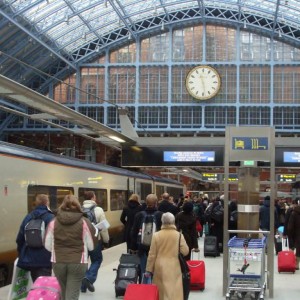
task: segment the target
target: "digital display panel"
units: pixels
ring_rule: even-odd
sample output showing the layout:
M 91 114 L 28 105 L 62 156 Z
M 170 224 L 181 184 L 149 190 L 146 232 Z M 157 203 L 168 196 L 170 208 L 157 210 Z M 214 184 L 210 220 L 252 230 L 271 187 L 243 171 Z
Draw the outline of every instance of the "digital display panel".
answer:
M 296 179 L 296 174 L 277 174 L 277 181 L 282 182 L 294 182 Z
M 134 146 L 136 147 L 126 147 L 122 148 L 122 166 L 125 167 L 157 166 L 175 166 L 173 167 L 182 166 L 223 166 L 224 162 L 224 148 L 221 146 L 160 146 L 148 146 L 140 147 Z
M 283 161 L 286 163 L 300 163 L 300 152 L 285 152 L 283 153 L 284 157 L 283 155 L 284 158 Z
M 278 167 L 295 167 L 299 168 L 300 166 L 300 147 L 277 147 L 279 148 L 275 148 L 275 166 Z
M 164 151 L 163 156 L 163 161 L 166 162 L 214 162 L 215 160 L 215 152 L 213 151 Z

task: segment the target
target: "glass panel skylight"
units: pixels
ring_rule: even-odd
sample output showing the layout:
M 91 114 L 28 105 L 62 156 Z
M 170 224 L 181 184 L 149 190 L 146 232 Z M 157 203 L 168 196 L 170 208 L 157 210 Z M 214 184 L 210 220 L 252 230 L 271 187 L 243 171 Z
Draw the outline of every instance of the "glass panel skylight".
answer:
M 239 10 L 239 5 L 243 12 L 268 18 L 273 20 L 276 12 L 277 4 L 278 0 L 205 0 L 201 1 L 197 0 L 67 0 L 7 0 L 3 2 L 12 8 L 14 12 L 23 16 L 33 23 L 40 34 L 44 34 L 49 38 L 55 41 L 58 47 L 68 52 L 74 51 L 90 41 L 99 39 L 104 35 L 119 28 L 124 26 L 123 17 L 126 21 L 126 25 L 137 22 L 141 20 L 187 8 L 201 8 L 202 3 L 206 6 L 226 9 Z M 278 21 L 288 24 L 292 26 L 299 27 L 300 13 L 300 0 L 281 0 L 279 5 L 278 14 Z

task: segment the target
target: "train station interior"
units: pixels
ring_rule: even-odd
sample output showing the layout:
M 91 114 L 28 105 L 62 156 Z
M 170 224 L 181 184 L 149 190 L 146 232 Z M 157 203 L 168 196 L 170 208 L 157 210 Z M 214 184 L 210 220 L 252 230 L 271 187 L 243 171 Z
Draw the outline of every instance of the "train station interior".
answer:
M 257 204 L 261 203 L 266 196 L 290 202 L 300 195 L 300 148 L 298 140 L 300 131 L 300 0 L 142 0 L 2 0 L 0 4 L 0 141 L 43 151 L 64 157 L 121 168 L 179 181 L 185 186 L 184 192 L 193 195 L 206 194 L 212 199 L 224 193 L 228 201 L 237 201 L 243 191 L 241 170 L 258 170 L 258 187 L 255 191 Z M 270 294 L 273 298 L 274 281 L 272 277 Z M 4 185 L 3 194 L 8 195 Z

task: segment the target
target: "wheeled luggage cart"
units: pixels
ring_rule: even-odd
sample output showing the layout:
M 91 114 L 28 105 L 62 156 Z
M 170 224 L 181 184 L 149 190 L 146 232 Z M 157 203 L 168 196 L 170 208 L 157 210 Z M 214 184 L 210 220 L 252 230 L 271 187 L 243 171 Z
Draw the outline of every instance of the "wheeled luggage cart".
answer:
M 226 300 L 233 299 L 234 296 L 238 299 L 243 299 L 248 294 L 250 295 L 250 299 L 258 299 L 263 300 L 266 288 L 265 271 L 265 250 L 266 238 L 259 239 L 243 238 L 234 237 L 228 241 L 228 261 L 229 259 L 228 268 L 228 284 L 226 296 Z

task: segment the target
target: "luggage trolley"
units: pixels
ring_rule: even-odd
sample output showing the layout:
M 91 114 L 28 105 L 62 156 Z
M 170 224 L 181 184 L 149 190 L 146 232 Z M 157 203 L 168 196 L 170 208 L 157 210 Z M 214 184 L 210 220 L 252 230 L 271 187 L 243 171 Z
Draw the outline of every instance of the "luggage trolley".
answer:
M 228 241 L 228 249 L 229 253 L 228 258 L 229 261 L 228 266 L 228 287 L 226 295 L 226 300 L 230 300 L 232 296 L 236 296 L 239 299 L 243 299 L 248 294 L 250 294 L 250 298 L 263 300 L 266 288 L 265 271 L 265 248 L 266 238 L 259 239 L 241 238 L 234 237 Z

